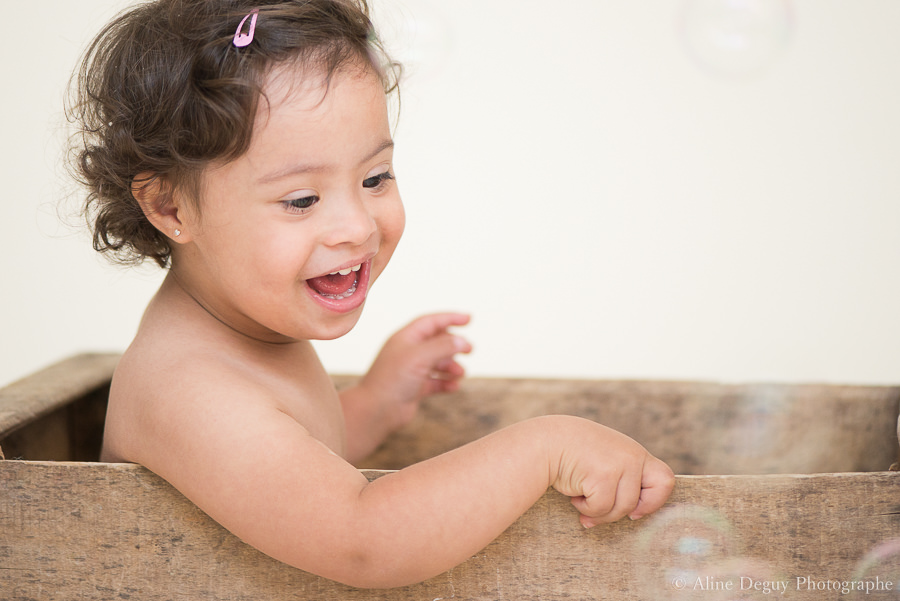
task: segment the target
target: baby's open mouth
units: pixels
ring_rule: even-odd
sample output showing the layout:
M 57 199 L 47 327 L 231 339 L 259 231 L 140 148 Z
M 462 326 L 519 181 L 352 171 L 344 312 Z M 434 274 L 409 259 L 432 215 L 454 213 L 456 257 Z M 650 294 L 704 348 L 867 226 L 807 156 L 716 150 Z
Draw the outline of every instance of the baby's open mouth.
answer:
M 359 279 L 359 274 L 362 264 L 358 265 L 328 274 L 324 276 L 313 278 L 307 280 L 308 285 L 321 296 L 336 300 L 347 298 L 351 296 L 356 292 Z

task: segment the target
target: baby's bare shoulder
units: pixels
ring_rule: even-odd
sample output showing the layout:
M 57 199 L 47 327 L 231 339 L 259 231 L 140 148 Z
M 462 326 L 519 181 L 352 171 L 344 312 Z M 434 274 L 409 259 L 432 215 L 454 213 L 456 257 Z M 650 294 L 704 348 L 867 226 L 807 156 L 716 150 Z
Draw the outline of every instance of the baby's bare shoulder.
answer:
M 152 339 L 147 340 L 139 337 L 123 355 L 114 375 L 112 395 L 112 401 L 137 397 L 143 403 L 154 401 L 165 402 L 166 399 L 186 393 L 195 394 L 207 389 L 215 390 L 241 384 L 250 385 L 240 361 L 226 348 L 218 347 L 214 352 L 205 345 L 188 340 L 163 345 Z
M 183 345 L 166 353 L 134 343 L 119 361 L 111 386 L 104 439 L 104 454 L 107 459 L 125 460 L 141 463 L 142 450 L 157 444 L 160 431 L 173 434 L 199 426 L 197 414 L 215 412 L 221 416 L 220 410 L 230 405 L 229 415 L 238 415 L 242 409 L 232 401 L 239 396 L 251 403 L 265 402 L 265 395 L 239 374 L 240 370 L 229 370 L 223 362 L 202 354 L 192 352 L 191 345 Z M 216 397 L 219 403 L 211 402 Z
M 337 394 L 314 354 L 300 348 L 269 356 L 219 341 L 186 340 L 176 345 L 162 344 L 150 337 L 136 340 L 123 357 L 116 371 L 111 389 L 104 449 L 105 457 L 147 464 L 150 456 L 160 457 L 160 445 L 181 441 L 183 445 L 202 444 L 205 436 L 245 434 L 249 437 L 263 437 L 271 427 L 289 417 L 302 432 L 312 434 L 340 453 L 343 446 L 343 421 Z

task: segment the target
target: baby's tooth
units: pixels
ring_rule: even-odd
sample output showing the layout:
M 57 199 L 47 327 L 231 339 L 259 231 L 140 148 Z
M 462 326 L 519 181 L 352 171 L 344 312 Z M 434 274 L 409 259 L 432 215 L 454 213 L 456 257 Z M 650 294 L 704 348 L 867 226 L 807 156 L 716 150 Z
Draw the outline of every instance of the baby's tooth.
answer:
M 361 268 L 361 264 L 352 267 L 330 273 L 329 275 L 334 276 L 339 275 L 344 276 L 348 275 L 352 272 L 358 272 Z

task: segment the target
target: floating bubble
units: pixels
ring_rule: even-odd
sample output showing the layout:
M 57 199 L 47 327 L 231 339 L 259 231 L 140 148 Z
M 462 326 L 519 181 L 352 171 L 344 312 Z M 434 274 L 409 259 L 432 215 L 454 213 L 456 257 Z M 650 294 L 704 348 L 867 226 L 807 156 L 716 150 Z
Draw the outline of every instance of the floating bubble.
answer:
M 857 566 L 850 582 L 860 583 L 861 591 L 858 587 L 849 594 L 848 599 L 880 599 L 895 598 L 900 586 L 900 538 L 895 538 L 883 542 L 877 545 L 866 554 Z
M 726 563 L 739 553 L 738 544 L 731 524 L 715 510 L 695 505 L 676 505 L 667 508 L 652 516 L 637 541 L 636 554 L 640 559 L 639 564 L 648 567 L 647 573 L 635 574 L 636 581 L 643 583 L 647 597 L 661 601 L 680 598 L 679 591 L 673 588 L 673 583 L 694 583 L 697 579 L 715 575 L 715 567 Z
M 787 433 L 783 432 L 783 424 L 791 409 L 791 405 L 786 388 L 761 384 L 748 387 L 735 408 L 736 413 L 732 427 L 728 433 L 728 439 L 722 442 L 727 445 L 728 454 L 735 457 L 742 465 L 733 469 L 741 469 L 740 473 L 766 470 L 757 459 L 768 459 L 772 449 L 778 447 L 778 443 Z
M 719 76 L 745 76 L 757 73 L 769 66 L 783 53 L 791 37 L 793 28 L 793 15 L 789 0 L 686 0 L 681 18 L 681 33 L 690 56 L 705 69 Z
M 683 601 L 694 594 L 702 593 L 704 601 L 746 601 L 771 599 L 770 595 L 786 592 L 786 577 L 768 560 L 743 555 L 739 538 L 730 521 L 714 509 L 694 504 L 684 504 L 667 507 L 650 517 L 647 525 L 638 537 L 635 550 L 640 572 L 634 574 L 636 581 L 641 582 L 645 598 L 657 601 Z
M 396 60 L 403 64 L 405 75 L 416 81 L 435 78 L 441 74 L 447 63 L 451 54 L 453 43 L 453 34 L 446 17 L 433 1 L 426 0 L 384 0 L 373 8 L 373 19 L 383 44 L 390 55 Z

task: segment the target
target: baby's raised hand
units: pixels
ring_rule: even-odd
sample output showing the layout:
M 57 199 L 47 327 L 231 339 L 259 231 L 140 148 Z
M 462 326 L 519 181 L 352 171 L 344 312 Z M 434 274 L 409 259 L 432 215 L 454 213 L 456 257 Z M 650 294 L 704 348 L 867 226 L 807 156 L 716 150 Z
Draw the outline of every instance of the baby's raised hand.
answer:
M 627 515 L 635 520 L 661 508 L 674 487 L 673 471 L 664 463 L 647 452 L 640 444 L 623 434 L 591 421 L 573 417 L 556 416 L 553 439 L 557 450 L 551 451 L 555 473 L 551 474 L 553 487 L 561 493 L 571 497 L 572 503 L 581 514 L 580 522 L 586 529 L 602 523 L 615 521 Z
M 453 359 L 457 353 L 469 353 L 473 347 L 463 338 L 449 332 L 449 327 L 466 325 L 470 319 L 469 315 L 453 313 L 439 313 L 418 318 L 397 332 L 388 339 L 360 384 L 372 397 L 375 402 L 381 404 L 390 414 L 391 427 L 396 428 L 405 424 L 414 416 L 422 399 L 429 394 L 453 391 L 459 388 L 459 381 L 464 375 L 464 368 Z

